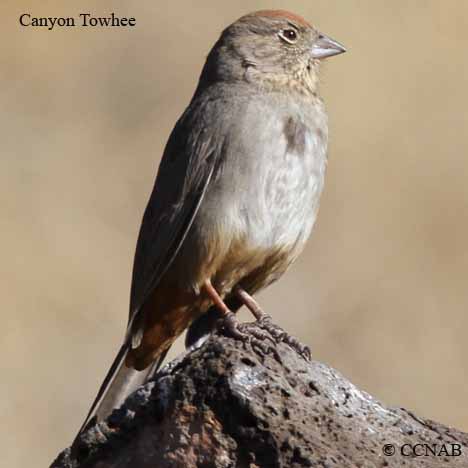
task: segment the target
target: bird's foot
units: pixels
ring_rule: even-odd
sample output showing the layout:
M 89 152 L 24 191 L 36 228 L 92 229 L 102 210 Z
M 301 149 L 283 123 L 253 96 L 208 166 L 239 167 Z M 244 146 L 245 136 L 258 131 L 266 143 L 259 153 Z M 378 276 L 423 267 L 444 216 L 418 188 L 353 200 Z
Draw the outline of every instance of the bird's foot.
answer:
M 223 335 L 240 341 L 245 344 L 249 344 L 255 352 L 263 356 L 270 353 L 277 354 L 275 347 L 277 342 L 268 330 L 264 330 L 263 328 L 258 326 L 258 322 L 253 322 L 241 323 L 233 312 L 229 312 L 224 314 L 218 323 L 218 331 Z
M 236 286 L 234 292 L 239 299 L 252 313 L 257 320 L 253 323 L 256 325 L 256 330 L 261 329 L 264 334 L 268 334 L 276 345 L 282 342 L 287 344 L 306 360 L 310 360 L 311 356 L 310 349 L 306 346 L 302 344 L 294 337 L 290 335 L 283 329 L 279 326 L 275 324 L 270 316 L 264 312 L 260 306 L 250 294 L 240 286 Z
M 311 353 L 309 347 L 303 344 L 296 338 L 288 333 L 282 328 L 278 325 L 274 323 L 270 315 L 264 314 L 256 323 L 260 328 L 266 332 L 274 339 L 276 344 L 283 343 L 287 344 L 289 346 L 305 359 L 305 360 L 310 361 L 311 357 Z
M 257 352 L 262 355 L 273 354 L 276 358 L 280 360 L 276 345 L 280 343 L 285 343 L 293 349 L 307 361 L 311 360 L 311 355 L 309 347 L 300 343 L 298 339 L 290 335 L 282 328 L 273 322 L 271 316 L 264 313 L 257 321 L 244 323 L 240 323 L 234 313 L 231 312 L 224 315 L 220 322 L 218 329 L 223 335 L 236 339 L 249 344 Z
M 229 311 L 224 313 L 222 317 L 218 322 L 217 328 L 219 332 L 225 336 L 239 340 L 243 342 L 248 341 L 249 337 L 246 333 L 242 331 L 242 325 L 239 321 L 236 316 L 232 311 Z

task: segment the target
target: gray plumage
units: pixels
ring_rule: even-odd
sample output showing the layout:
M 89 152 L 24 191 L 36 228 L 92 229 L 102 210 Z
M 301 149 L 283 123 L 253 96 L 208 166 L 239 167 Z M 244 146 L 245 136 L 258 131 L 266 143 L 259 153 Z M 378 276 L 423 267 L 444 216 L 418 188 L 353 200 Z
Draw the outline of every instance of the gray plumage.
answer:
M 335 54 L 345 51 L 338 43 L 320 34 L 304 20 L 290 13 L 278 11 L 265 11 L 245 16 L 226 29 L 209 54 L 193 99 L 173 130 L 164 152 L 153 191 L 144 215 L 136 249 L 131 292 L 129 323 L 125 340 L 119 354 L 103 384 L 87 419 L 97 412 L 101 418 L 114 407 L 159 364 L 173 340 L 213 305 L 201 292 L 207 279 L 228 304 L 234 303 L 231 293 L 236 285 L 252 294 L 278 279 L 300 254 L 315 222 L 326 169 L 328 129 L 326 113 L 317 89 L 319 58 Z

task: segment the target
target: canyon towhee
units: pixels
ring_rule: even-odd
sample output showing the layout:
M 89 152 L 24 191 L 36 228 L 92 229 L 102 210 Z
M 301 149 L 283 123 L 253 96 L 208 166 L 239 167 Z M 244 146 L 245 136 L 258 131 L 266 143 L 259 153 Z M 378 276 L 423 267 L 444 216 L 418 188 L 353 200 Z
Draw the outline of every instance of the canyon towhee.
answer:
M 212 327 L 204 317 L 222 316 L 224 330 L 241 339 L 245 334 L 232 313 L 245 304 L 259 320 L 266 317 L 251 295 L 277 280 L 300 254 L 315 222 L 324 180 L 327 157 L 327 116 L 318 91 L 319 60 L 344 52 L 343 46 L 319 32 L 301 17 L 285 11 L 265 10 L 246 15 L 225 29 L 209 54 L 192 101 L 175 126 L 165 149 L 152 193 L 143 218 L 135 255 L 128 327 L 124 342 L 103 384 L 83 426 L 95 415 L 101 419 L 117 406 L 159 366 L 171 344 L 191 324 L 188 341 L 192 342 Z

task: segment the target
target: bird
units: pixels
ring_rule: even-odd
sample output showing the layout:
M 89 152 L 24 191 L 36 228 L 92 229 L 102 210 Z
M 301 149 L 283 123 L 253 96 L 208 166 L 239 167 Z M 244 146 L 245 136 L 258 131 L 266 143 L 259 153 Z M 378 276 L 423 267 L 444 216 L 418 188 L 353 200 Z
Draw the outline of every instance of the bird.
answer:
M 168 140 L 142 221 L 137 243 L 133 269 L 127 330 L 121 347 L 78 434 L 93 420 L 102 420 L 159 367 L 171 345 L 187 328 L 187 344 L 192 343 L 211 330 L 215 322 L 234 337 L 242 339 L 245 335 L 235 316 L 236 310 L 245 305 L 259 321 L 268 317 L 253 297 L 256 293 L 278 280 L 302 252 L 316 219 L 326 171 L 328 133 L 327 114 L 319 92 L 319 69 L 323 59 L 346 52 L 344 46 L 321 32 L 299 15 L 283 10 L 262 10 L 245 15 L 225 28 L 208 55 L 192 99 L 175 126 Z

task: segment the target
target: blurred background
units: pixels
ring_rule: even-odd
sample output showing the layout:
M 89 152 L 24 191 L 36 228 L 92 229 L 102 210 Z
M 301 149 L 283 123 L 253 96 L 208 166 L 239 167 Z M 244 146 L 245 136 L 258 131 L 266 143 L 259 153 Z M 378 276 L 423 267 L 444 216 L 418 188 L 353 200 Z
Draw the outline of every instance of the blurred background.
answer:
M 204 59 L 223 27 L 249 11 L 264 8 L 286 8 L 300 14 L 349 48 L 349 53 L 329 60 L 323 71 L 322 92 L 330 114 L 330 164 L 318 224 L 303 256 L 283 279 L 260 296 L 263 306 L 280 324 L 311 346 L 314 357 L 335 367 L 356 384 L 390 405 L 409 407 L 419 414 L 468 431 L 467 291 L 468 261 L 468 86 L 468 2 L 462 1 L 417 0 L 275 1 L 200 2 L 128 1 L 1 1 L 0 108 L 1 140 L 0 173 L 0 308 L 2 316 L 0 335 L 2 377 L 0 404 L 2 465 L 16 468 L 29 466 L 32 455 L 39 466 L 48 466 L 59 451 L 71 442 L 120 344 L 126 323 L 132 261 L 139 225 L 168 133 L 192 96 Z M 136 17 L 136 28 L 95 29 L 85 28 L 20 28 L 19 15 L 28 11 L 34 16 L 76 16 L 83 11 L 106 17 L 111 12 Z

